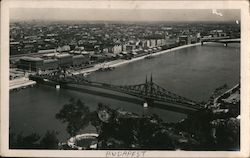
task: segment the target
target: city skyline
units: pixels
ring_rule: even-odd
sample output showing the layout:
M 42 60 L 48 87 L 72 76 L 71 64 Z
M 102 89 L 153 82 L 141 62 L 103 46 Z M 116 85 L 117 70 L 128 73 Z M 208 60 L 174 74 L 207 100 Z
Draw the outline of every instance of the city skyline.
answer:
M 222 9 L 218 10 L 212 9 L 165 9 L 167 10 L 159 9 L 124 9 L 120 10 L 116 9 L 80 9 L 58 8 L 16 8 L 10 10 L 10 17 L 11 21 L 30 20 L 47 20 L 51 21 L 55 20 L 62 21 L 66 20 L 85 21 L 130 21 L 135 22 L 133 21 L 142 22 L 147 21 L 151 22 L 164 21 L 162 22 L 173 21 L 177 22 L 184 21 L 219 21 L 240 21 L 240 10 L 234 9 Z

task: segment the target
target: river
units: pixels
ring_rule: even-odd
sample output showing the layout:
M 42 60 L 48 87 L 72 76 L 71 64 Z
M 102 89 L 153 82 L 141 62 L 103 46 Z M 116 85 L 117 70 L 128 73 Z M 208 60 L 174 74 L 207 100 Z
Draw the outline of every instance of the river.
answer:
M 139 84 L 145 82 L 145 78 L 152 74 L 154 82 L 167 90 L 195 101 L 207 101 L 214 89 L 226 83 L 229 88 L 240 82 L 240 44 L 229 44 L 228 48 L 220 44 L 207 44 L 203 46 L 197 46 L 181 49 L 156 56 L 151 59 L 144 59 L 119 66 L 114 71 L 100 72 L 94 72 L 89 77 L 92 81 L 97 81 L 120 85 L 131 84 Z M 35 132 L 42 134 L 47 130 L 53 130 L 57 131 L 59 140 L 66 140 L 69 136 L 64 128 L 67 126 L 56 119 L 55 115 L 70 98 L 80 99 L 93 110 L 95 110 L 99 102 L 109 105 L 113 108 L 122 108 L 126 110 L 140 114 L 142 114 L 146 111 L 142 107 L 131 103 L 74 91 L 65 89 L 56 90 L 55 88 L 42 85 L 37 85 L 33 87 L 10 93 L 10 129 L 16 133 L 23 132 L 23 134 L 28 134 Z M 170 122 L 176 122 L 186 117 L 185 114 L 153 108 L 149 108 L 146 112 L 158 114 L 164 120 Z M 94 127 L 89 127 L 83 132 L 91 132 L 95 131 Z

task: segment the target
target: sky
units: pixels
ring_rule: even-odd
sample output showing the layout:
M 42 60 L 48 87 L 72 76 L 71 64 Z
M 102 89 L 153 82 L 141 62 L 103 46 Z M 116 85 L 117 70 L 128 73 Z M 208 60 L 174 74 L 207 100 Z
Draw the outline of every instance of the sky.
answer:
M 232 9 L 225 10 L 199 9 L 148 9 L 92 9 L 79 9 L 53 8 L 12 8 L 10 11 L 10 19 L 13 20 L 61 20 L 98 21 L 231 21 L 240 20 L 240 10 Z

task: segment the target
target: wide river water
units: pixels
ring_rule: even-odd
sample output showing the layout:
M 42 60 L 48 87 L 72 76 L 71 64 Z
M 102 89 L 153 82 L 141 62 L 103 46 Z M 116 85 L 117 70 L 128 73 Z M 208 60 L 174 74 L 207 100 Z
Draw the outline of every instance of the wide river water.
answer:
M 238 83 L 240 79 L 240 44 L 230 44 L 227 48 L 220 44 L 207 44 L 203 46 L 197 46 L 181 49 L 157 56 L 151 59 L 145 59 L 119 66 L 115 70 L 106 72 L 98 72 L 92 73 L 89 77 L 91 80 L 120 85 L 129 84 L 139 84 L 145 82 L 146 75 L 149 77 L 152 72 L 154 82 L 166 89 L 179 95 L 186 97 L 195 101 L 207 101 L 214 89 L 226 83 L 229 88 Z M 65 89 L 56 90 L 55 88 L 42 85 L 37 85 L 32 88 L 28 88 L 15 92 L 10 92 L 10 124 L 11 130 L 17 133 L 29 134 L 35 132 L 42 134 L 48 130 L 52 130 L 57 131 L 59 140 L 66 140 L 69 136 L 66 131 L 66 125 L 62 123 L 55 118 L 55 114 L 72 98 L 81 99 L 91 110 L 95 110 L 99 102 L 109 105 L 113 108 L 122 108 L 126 110 L 140 114 L 144 113 L 145 109 L 133 103 L 116 100 Z M 149 108 L 146 112 L 158 114 L 164 120 L 170 122 L 176 122 L 186 117 L 185 114 L 153 108 Z M 88 127 L 82 132 L 91 132 L 95 131 L 93 127 Z

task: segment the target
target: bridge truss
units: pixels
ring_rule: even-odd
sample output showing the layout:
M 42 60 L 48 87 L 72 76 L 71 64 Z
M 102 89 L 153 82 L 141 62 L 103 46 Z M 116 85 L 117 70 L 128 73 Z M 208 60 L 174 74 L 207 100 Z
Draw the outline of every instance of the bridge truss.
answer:
M 56 83 L 65 85 L 70 84 L 86 85 L 89 86 L 101 88 L 127 94 L 133 96 L 143 99 L 150 102 L 154 101 L 158 101 L 167 103 L 180 105 L 185 107 L 194 109 L 198 109 L 202 108 L 202 106 L 194 101 L 191 100 L 171 92 L 161 87 L 155 83 L 153 81 L 152 76 L 152 74 L 149 82 L 146 77 L 146 79 L 145 83 L 134 85 L 116 85 L 98 82 L 94 82 L 86 79 L 87 78 L 82 75 L 65 75 L 61 76 L 62 75 L 54 73 L 56 74 L 43 75 L 39 75 L 39 77 L 45 79 L 56 82 Z

